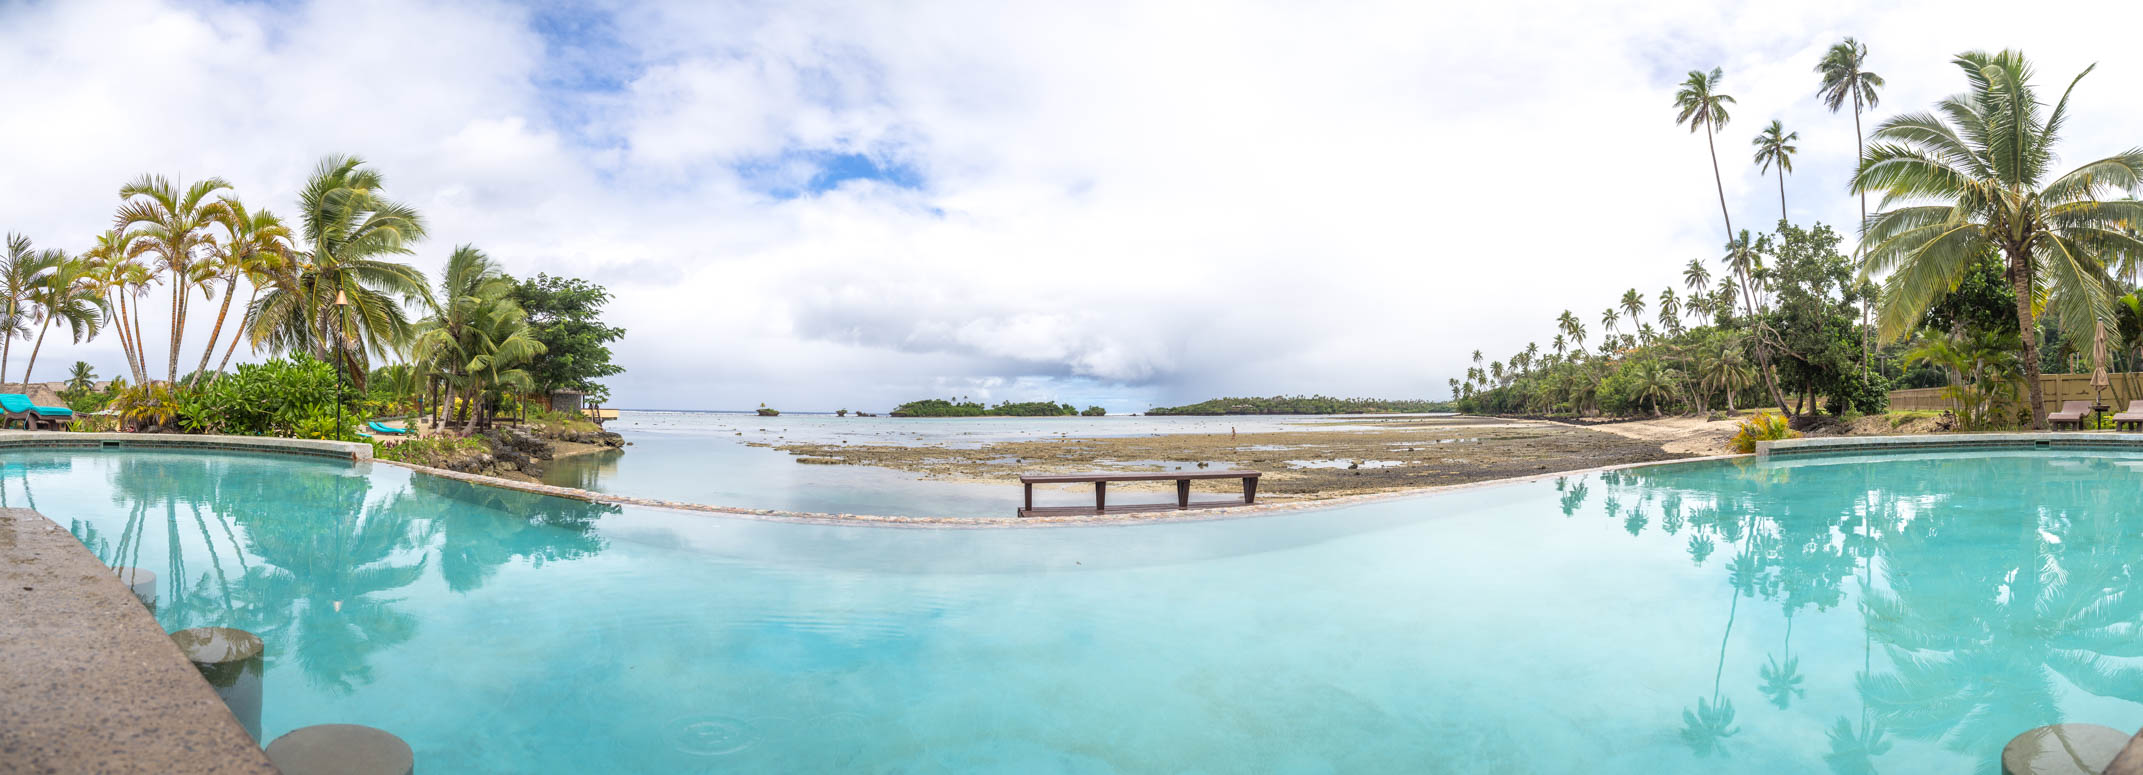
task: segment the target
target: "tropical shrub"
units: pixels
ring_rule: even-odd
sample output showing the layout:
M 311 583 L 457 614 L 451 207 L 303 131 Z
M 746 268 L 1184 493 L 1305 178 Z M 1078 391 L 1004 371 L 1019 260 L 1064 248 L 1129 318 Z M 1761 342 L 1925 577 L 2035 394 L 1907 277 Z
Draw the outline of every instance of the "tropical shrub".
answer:
M 1736 453 L 1745 454 L 1754 453 L 1757 442 L 1782 440 L 1799 437 L 1799 433 L 1790 429 L 1787 418 L 1782 415 L 1767 413 L 1761 413 L 1744 420 L 1730 442 L 1731 447 Z
M 337 426 L 338 379 L 333 365 L 301 354 L 290 358 L 239 366 L 235 372 L 215 378 L 193 388 L 181 390 L 171 397 L 179 427 L 190 432 L 348 440 L 357 438 L 348 428 L 362 413 L 358 394 L 342 390 L 342 427 Z

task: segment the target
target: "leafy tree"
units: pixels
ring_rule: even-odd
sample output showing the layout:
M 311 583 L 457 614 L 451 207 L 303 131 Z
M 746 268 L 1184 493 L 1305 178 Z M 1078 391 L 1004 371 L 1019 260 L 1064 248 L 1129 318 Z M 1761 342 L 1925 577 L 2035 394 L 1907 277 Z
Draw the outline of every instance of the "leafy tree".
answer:
M 624 329 L 605 325 L 599 315 L 612 297 L 604 288 L 581 279 L 556 277 L 539 273 L 535 279 L 524 279 L 513 285 L 511 297 L 526 312 L 533 339 L 544 346 L 545 354 L 527 366 L 538 394 L 569 389 L 584 393 L 599 403 L 609 400 L 609 389 L 596 380 L 622 373 L 624 369 L 611 362 L 612 353 L 608 345 L 624 336 Z
M 1884 210 L 1871 218 L 1865 236 L 1865 274 L 1888 272 L 1879 329 L 1887 340 L 1903 338 L 1967 269 L 1990 254 L 2002 256 L 2014 295 L 2018 332 L 2035 333 L 2037 307 L 2049 307 L 2064 329 L 2086 340 L 2096 321 L 2112 319 L 2109 262 L 2132 272 L 2143 248 L 2130 229 L 2143 217 L 2143 203 L 2114 195 L 2133 192 L 2143 178 L 2143 149 L 2132 149 L 2091 162 L 2051 180 L 2047 169 L 2067 116 L 2068 98 L 2086 68 L 2047 114 L 2029 81 L 2033 72 L 2023 54 L 2012 50 L 1994 54 L 1967 51 L 1954 60 L 1967 77 L 1968 91 L 1939 102 L 1940 114 L 1910 113 L 1886 121 L 1874 131 L 1878 142 L 1866 151 L 1853 190 L 1882 192 Z M 2046 429 L 2036 336 L 2019 337 L 2034 428 Z
M 1852 402 L 1852 409 L 1863 412 L 1881 411 L 1884 396 L 1880 390 L 1870 390 L 1856 362 L 1860 350 L 1855 322 L 1858 287 L 1849 260 L 1837 249 L 1841 238 L 1828 227 L 1820 224 L 1808 229 L 1782 224 L 1780 231 L 1759 241 L 1756 251 L 1765 265 L 1775 292 L 1775 302 L 1763 319 L 1760 331 L 1782 356 L 1778 362 L 1780 379 L 1802 396 L 1801 413 L 1806 413 L 1816 395 Z

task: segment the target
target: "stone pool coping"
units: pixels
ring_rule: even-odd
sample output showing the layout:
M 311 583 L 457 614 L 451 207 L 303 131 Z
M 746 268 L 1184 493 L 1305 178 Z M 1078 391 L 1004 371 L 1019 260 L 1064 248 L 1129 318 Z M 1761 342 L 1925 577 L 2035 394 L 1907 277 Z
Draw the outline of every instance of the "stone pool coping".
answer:
M 148 610 L 119 579 L 71 533 L 34 510 L 0 508 L 0 773 L 88 772 L 139 773 L 276 773 L 266 756 Z
M 33 431 L 0 431 L 0 451 L 15 448 L 95 449 L 116 448 L 172 449 L 257 452 L 298 455 L 356 462 L 372 460 L 372 447 L 368 443 L 264 437 L 199 434 Z
M 1889 452 L 1915 452 L 1980 449 L 2143 450 L 2143 434 L 2094 431 L 2044 432 L 2018 432 L 1921 434 L 1917 435 L 1817 437 L 1758 442 L 1755 456 L 1759 459 L 1814 454 L 1855 454 Z

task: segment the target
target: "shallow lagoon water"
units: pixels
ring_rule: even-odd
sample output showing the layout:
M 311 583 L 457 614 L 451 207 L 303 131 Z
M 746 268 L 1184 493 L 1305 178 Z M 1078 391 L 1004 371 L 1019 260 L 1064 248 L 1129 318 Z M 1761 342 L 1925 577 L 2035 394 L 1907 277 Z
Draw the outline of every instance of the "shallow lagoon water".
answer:
M 2137 631 L 2143 609 L 2131 568 L 2143 545 L 2143 519 L 2133 507 L 2140 456 L 2029 452 L 1684 464 L 1237 520 L 1098 527 L 962 530 L 810 525 L 600 506 L 467 485 L 384 466 L 360 468 L 299 459 L 165 452 L 10 452 L 0 473 L 0 499 L 49 514 L 104 558 L 158 571 L 164 626 L 235 625 L 261 634 L 270 647 L 263 723 L 269 737 L 303 725 L 344 721 L 388 728 L 411 742 L 427 772 L 1254 772 L 1991 773 L 2001 744 L 2032 726 L 2071 720 L 2131 729 L 2143 724 Z
M 869 466 L 800 464 L 787 452 L 746 443 L 925 444 L 972 447 L 991 442 L 1066 437 L 1101 437 L 1191 433 L 1214 434 L 1344 428 L 1361 416 L 1227 417 L 866 418 L 787 414 L 773 417 L 717 412 L 624 411 L 606 426 L 634 445 L 624 450 L 551 461 L 543 478 L 546 483 L 596 491 L 710 505 L 809 512 L 926 516 L 1011 517 L 1024 495 L 1016 479 L 997 484 L 920 479 L 916 474 Z M 1197 461 L 1142 461 L 1159 467 L 1194 466 Z

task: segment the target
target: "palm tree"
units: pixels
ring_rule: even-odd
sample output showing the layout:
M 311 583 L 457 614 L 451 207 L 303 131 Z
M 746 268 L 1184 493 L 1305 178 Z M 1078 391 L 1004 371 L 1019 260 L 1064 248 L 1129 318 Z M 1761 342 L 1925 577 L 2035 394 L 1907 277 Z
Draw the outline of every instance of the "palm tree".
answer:
M 1558 332 L 1553 338 L 1551 344 L 1553 350 L 1558 358 L 1564 355 L 1568 349 L 1568 340 L 1565 333 Z
M 1747 389 L 1754 381 L 1738 338 L 1722 336 L 1711 342 L 1700 365 L 1700 385 L 1707 395 L 1724 392 L 1730 412 L 1738 411 L 1734 399 L 1738 393 Z
M 86 391 L 93 388 L 96 377 L 94 369 L 89 363 L 82 361 L 76 361 L 71 368 L 66 382 L 69 390 Z
M 1700 259 L 1692 258 L 1682 273 L 1686 287 L 1694 295 L 1703 295 L 1710 286 L 1712 276 L 1707 266 Z
M 1893 341 L 1912 331 L 1923 313 L 1970 264 L 1993 254 L 2004 257 L 2014 292 L 2021 347 L 2034 428 L 2046 429 L 2034 307 L 2050 305 L 2066 331 L 2087 342 L 2096 322 L 2113 320 L 2107 262 L 2117 262 L 2124 274 L 2136 270 L 2143 245 L 2130 231 L 2143 216 L 2143 202 L 2111 195 L 2134 191 L 2143 179 L 2143 148 L 2123 151 L 2049 180 L 2047 168 L 2065 121 L 2069 94 L 2091 68 L 2078 75 L 2049 114 L 2043 114 L 2029 80 L 2033 72 L 2023 54 L 2014 50 L 1993 54 L 1977 51 L 1960 54 L 1954 62 L 1965 72 L 1970 90 L 1939 102 L 1939 112 L 1901 115 L 1880 124 L 1854 181 L 1855 192 L 1881 191 L 1883 210 L 1870 218 L 1863 236 L 1863 277 L 1886 272 L 1880 332 Z
M 423 220 L 415 210 L 381 196 L 382 177 L 356 157 L 333 155 L 323 159 L 300 194 L 302 233 L 306 246 L 254 304 L 248 337 L 255 347 L 311 353 L 322 360 L 338 361 L 362 391 L 368 353 L 382 355 L 406 343 L 414 333 L 402 303 L 409 302 L 426 309 L 434 306 L 424 276 L 413 267 L 383 258 L 412 253 L 410 246 L 425 235 Z
M 224 216 L 218 222 L 226 231 L 226 240 L 214 247 L 212 273 L 224 280 L 223 297 L 208 344 L 204 348 L 196 372 L 204 374 L 217 343 L 240 280 L 246 279 L 253 289 L 230 344 L 215 373 L 222 373 L 248 327 L 253 307 L 263 283 L 267 282 L 291 259 L 290 230 L 269 210 L 249 212 L 242 203 L 226 196 Z
M 1718 92 L 1724 71 L 1716 67 L 1708 74 L 1695 70 L 1691 70 L 1676 95 L 1675 102 L 1678 111 L 1676 121 L 1677 125 L 1687 124 L 1692 134 L 1700 128 L 1704 130 L 1711 159 L 1726 231 L 1730 239 L 1734 232 L 1723 191 L 1723 180 L 1720 175 L 1713 136 L 1716 130 L 1723 128 L 1730 119 L 1726 105 L 1736 102 L 1733 97 Z
M 418 359 L 442 377 L 462 398 L 469 414 L 464 431 L 472 431 L 484 412 L 482 399 L 485 388 L 531 388 L 530 375 L 515 367 L 545 352 L 526 324 L 526 315 L 511 298 L 513 284 L 482 252 L 466 244 L 452 252 L 431 314 L 421 322 L 412 349 Z M 444 404 L 452 405 L 456 394 L 450 393 Z
M 1865 157 L 1864 133 L 1861 127 L 1862 109 L 1873 109 L 1879 105 L 1879 91 L 1885 84 L 1881 76 L 1864 70 L 1867 53 L 1866 47 L 1850 36 L 1829 48 L 1815 69 L 1822 77 L 1818 97 L 1831 112 L 1837 113 L 1849 102 L 1852 107 L 1855 124 L 1856 158 Z M 1867 217 L 1866 193 L 1861 191 L 1861 216 L 1864 223 Z
M 1786 197 L 1783 182 L 1784 176 L 1792 171 L 1791 156 L 1797 152 L 1797 147 L 1791 144 L 1798 139 L 1798 132 L 1784 132 L 1781 121 L 1774 119 L 1751 143 L 1756 149 L 1753 160 L 1761 165 L 1760 171 L 1768 172 L 1774 164 L 1778 169 L 1779 189 L 1781 204 L 1781 221 L 1787 221 Z
M 1581 322 L 1573 318 L 1568 332 L 1575 349 L 1582 351 L 1586 337 L 1586 331 Z
M 127 302 L 129 296 L 139 297 L 145 295 L 147 286 L 153 278 L 147 269 L 127 254 L 127 239 L 123 231 L 116 228 L 97 236 L 95 246 L 83 253 L 100 292 L 114 316 L 114 322 L 130 373 L 137 384 L 147 384 L 147 371 L 139 350 L 138 324 L 134 323 Z
M 1638 323 L 1646 307 L 1644 297 L 1634 289 L 1629 289 L 1623 294 L 1619 303 L 1619 308 L 1633 325 Z
M 40 287 L 48 282 L 48 276 L 66 260 L 65 254 L 53 249 L 36 251 L 28 237 L 11 233 L 7 238 L 4 252 L 0 252 L 0 335 L 6 338 L 0 344 L 0 385 L 4 385 L 9 355 L 14 340 L 29 337 L 29 318 L 34 316 L 35 299 Z
M 1866 47 L 1850 36 L 1830 48 L 1815 70 L 1823 77 L 1817 96 L 1834 114 L 1849 102 L 1852 106 L 1855 124 L 1856 159 L 1865 157 L 1864 133 L 1861 127 L 1862 109 L 1874 109 L 1879 103 L 1879 89 L 1885 85 L 1881 76 L 1865 71 Z M 1864 370 L 1872 345 L 1870 320 L 1873 298 L 1864 298 L 1862 327 L 1863 363 Z M 1860 194 L 1860 214 L 1864 226 L 1868 216 L 1866 194 L 1863 190 Z
M 61 256 L 61 260 L 32 292 L 30 300 L 39 321 L 40 331 L 23 375 L 23 383 L 28 384 L 45 335 L 54 320 L 64 320 L 68 326 L 73 342 L 80 343 L 95 336 L 108 314 L 99 285 L 87 258 Z
M 1658 303 L 1659 320 L 1662 326 L 1666 328 L 1672 333 L 1679 333 L 1680 327 L 1681 304 L 1673 289 L 1669 287 L 1662 290 L 1659 296 Z
M 209 227 L 224 216 L 224 203 L 207 199 L 212 194 L 231 186 L 221 178 L 209 178 L 187 186 L 160 176 L 145 175 L 121 188 L 119 195 L 124 201 L 117 214 L 115 226 L 126 234 L 128 258 L 149 254 L 157 256 L 156 270 L 171 277 L 172 307 L 167 380 L 176 382 L 179 351 L 187 315 L 188 292 L 203 280 L 196 263 L 202 250 L 213 242 Z
M 1617 330 L 1618 314 L 1614 308 L 1612 307 L 1603 310 L 1601 320 L 1603 327 L 1611 338 Z

